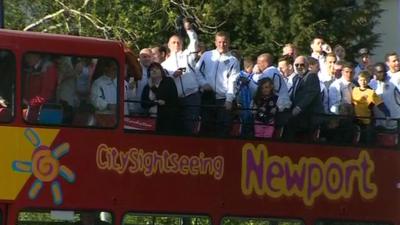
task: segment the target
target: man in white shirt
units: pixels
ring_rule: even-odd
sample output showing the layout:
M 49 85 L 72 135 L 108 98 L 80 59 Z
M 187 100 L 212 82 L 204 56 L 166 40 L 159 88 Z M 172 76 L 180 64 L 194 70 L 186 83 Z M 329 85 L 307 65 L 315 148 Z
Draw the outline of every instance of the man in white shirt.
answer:
M 386 55 L 386 64 L 388 68 L 387 75 L 392 83 L 400 90 L 400 63 L 398 54 L 395 52 L 391 52 L 387 54 Z
M 229 112 L 232 108 L 232 103 L 235 97 L 235 84 L 240 72 L 240 66 L 239 62 L 229 51 L 230 40 L 228 34 L 224 32 L 218 32 L 215 36 L 215 43 L 216 49 L 204 52 L 204 53 L 196 64 L 196 74 L 203 93 L 202 104 L 214 104 L 218 107 L 224 107 L 226 110 L 218 109 L 217 115 L 212 115 L 213 113 L 209 110 L 204 110 L 203 119 L 202 127 L 216 118 L 217 125 L 222 124 L 224 128 L 216 128 L 219 129 L 223 129 L 224 135 L 229 130 L 230 114 Z
M 100 117 L 105 121 L 101 121 L 96 117 L 96 124 L 100 126 L 113 126 L 116 122 L 115 118 L 117 109 L 117 68 L 118 68 L 115 62 L 109 59 L 100 60 L 97 64 L 97 66 L 103 68 L 102 75 L 93 82 L 91 89 L 91 94 L 90 96 L 92 105 L 96 108 L 96 114 L 113 115 L 110 117 Z
M 336 80 L 330 85 L 329 90 L 329 104 L 330 112 L 337 115 L 347 115 L 353 111 L 352 102 L 352 90 L 354 86 L 352 82 L 353 74 L 353 66 L 349 63 L 344 63 L 342 71 L 342 76 L 340 79 Z
M 293 57 L 287 55 L 283 55 L 278 61 L 278 67 L 281 74 L 287 86 L 289 95 L 290 96 L 292 92 L 293 88 L 293 84 L 296 79 L 297 75 L 294 70 L 293 64 L 294 62 Z
M 332 114 L 344 116 L 346 117 L 329 118 L 328 124 L 326 128 L 328 128 L 321 133 L 326 133 L 327 140 L 337 143 L 351 143 L 357 135 L 357 126 L 355 126 L 353 122 L 354 108 L 352 104 L 352 91 L 355 86 L 352 81 L 353 79 L 353 67 L 351 63 L 345 62 L 343 64 L 343 68 L 341 72 L 341 78 L 337 79 L 330 85 L 329 90 L 329 109 Z
M 376 93 L 380 97 L 381 97 L 385 105 L 388 109 L 392 118 L 399 119 L 400 117 L 400 92 L 392 82 L 388 78 L 385 63 L 377 63 L 374 67 L 374 74 L 375 78 L 370 81 L 369 85 Z M 381 119 L 385 117 L 384 113 L 375 106 L 373 110 L 375 118 L 381 118 L 376 120 L 376 126 L 382 126 L 389 129 L 393 129 L 397 128 L 397 121 L 393 120 L 386 121 Z
M 324 62 L 325 66 L 324 70 L 321 70 L 318 74 L 319 80 L 324 83 L 326 87 L 328 87 L 336 80 L 335 71 L 335 65 L 337 58 L 335 54 L 334 53 L 330 53 L 325 56 L 325 60 Z
M 319 81 L 320 85 L 320 91 L 322 103 L 324 109 L 324 113 L 329 113 L 329 104 L 328 87 L 321 81 Z M 318 60 L 310 56 L 306 58 L 308 59 L 309 69 L 310 72 L 315 74 L 319 74 L 320 71 L 319 64 Z
M 168 43 L 168 47 L 170 51 L 170 55 L 162 64 L 163 68 L 167 71 L 168 75 L 173 78 L 177 89 L 180 105 L 182 106 L 180 118 L 182 119 L 182 125 L 185 132 L 190 133 L 196 132 L 195 127 L 200 115 L 200 111 L 201 97 L 199 91 L 199 83 L 197 79 L 195 68 L 195 64 L 196 52 L 198 40 L 197 35 L 190 25 L 185 27 L 186 33 L 188 34 L 190 42 L 187 49 L 182 51 L 183 42 L 180 36 L 175 35 L 171 36 Z
M 310 47 L 312 51 L 311 56 L 319 61 L 321 70 L 322 70 L 323 65 L 325 61 L 325 59 L 324 52 L 322 47 L 324 43 L 324 41 L 322 37 L 316 37 L 311 41 L 310 46 Z
M 147 85 L 148 81 L 148 69 L 149 65 L 153 62 L 153 54 L 151 49 L 149 48 L 145 48 L 140 51 L 139 56 L 139 60 L 142 71 L 142 74 L 141 79 L 137 80 L 131 79 L 127 88 L 130 89 L 126 91 L 130 92 L 129 100 L 135 101 L 134 103 L 130 103 L 129 106 L 129 111 L 133 114 L 139 115 L 141 114 L 145 114 L 147 110 L 143 108 L 142 107 L 140 101 L 141 101 L 141 97 L 144 87 Z
M 290 109 L 291 105 L 291 101 L 289 95 L 288 89 L 286 84 L 279 72 L 277 68 L 272 65 L 272 55 L 268 53 L 265 53 L 258 56 L 257 61 L 257 65 L 255 66 L 253 78 L 257 82 L 262 79 L 267 77 L 274 81 L 274 91 L 278 96 L 277 105 L 280 112 L 284 111 L 286 109 Z
M 311 41 L 310 46 L 310 47 L 312 51 L 311 56 L 319 61 L 320 69 L 320 74 L 321 72 L 325 71 L 325 65 L 326 67 L 325 60 L 326 54 L 332 53 L 332 51 L 331 47 L 327 44 L 325 42 L 323 38 L 321 37 L 316 37 Z M 319 77 L 321 77 L 321 76 L 319 73 Z

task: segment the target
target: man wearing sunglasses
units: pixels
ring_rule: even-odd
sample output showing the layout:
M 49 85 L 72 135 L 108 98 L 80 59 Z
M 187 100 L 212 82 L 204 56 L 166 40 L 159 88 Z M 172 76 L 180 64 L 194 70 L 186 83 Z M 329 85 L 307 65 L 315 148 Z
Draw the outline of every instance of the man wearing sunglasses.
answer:
M 309 67 L 307 57 L 303 56 L 298 56 L 295 60 L 294 65 L 295 71 L 299 77 L 293 85 L 293 90 L 291 98 L 293 103 L 291 113 L 292 111 L 292 117 L 289 121 L 287 128 L 286 137 L 290 140 L 297 133 L 312 133 L 315 129 L 318 122 L 315 118 L 315 114 L 323 113 L 323 108 L 321 99 L 320 88 L 320 83 L 317 74 L 313 73 L 308 70 Z

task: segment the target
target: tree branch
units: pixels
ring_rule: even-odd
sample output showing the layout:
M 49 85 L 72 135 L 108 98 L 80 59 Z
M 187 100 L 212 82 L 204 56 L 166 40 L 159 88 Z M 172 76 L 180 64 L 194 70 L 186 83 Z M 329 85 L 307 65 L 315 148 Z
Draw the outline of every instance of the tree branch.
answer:
M 47 15 L 35 22 L 31 24 L 30 24 L 23 29 L 23 31 L 27 31 L 31 30 L 31 29 L 36 27 L 48 20 L 53 18 L 59 15 L 64 12 L 65 12 L 65 9 L 60 9 L 60 10 L 54 13 Z
M 185 0 L 181 0 L 178 2 L 174 0 L 170 0 L 170 1 L 174 6 L 178 8 L 181 13 L 184 17 L 189 17 L 193 18 L 195 23 L 200 31 L 204 32 L 202 33 L 214 34 L 216 30 L 217 30 L 227 22 L 226 20 L 225 20 L 218 24 L 214 26 L 209 25 L 207 24 L 198 17 L 195 12 L 192 12 L 196 10 L 194 9 L 196 8 L 188 6 L 184 1 Z M 204 5 L 204 2 L 200 3 Z

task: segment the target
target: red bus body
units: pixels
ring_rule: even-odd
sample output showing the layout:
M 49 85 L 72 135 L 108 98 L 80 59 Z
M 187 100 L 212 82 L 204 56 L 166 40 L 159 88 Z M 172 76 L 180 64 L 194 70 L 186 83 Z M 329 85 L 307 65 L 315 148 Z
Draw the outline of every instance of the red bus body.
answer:
M 12 122 L 3 124 L 1 142 L 14 143 L 13 147 L 2 145 L 1 150 L 2 155 L 9 155 L 13 160 L 33 162 L 34 145 L 30 147 L 24 134 L 28 128 L 32 129 L 44 140 L 42 145 L 54 150 L 63 143 L 68 143 L 69 151 L 56 162 L 42 161 L 32 165 L 37 173 L 32 172 L 17 191 L 15 198 L 0 199 L 0 209 L 4 212 L 3 224 L 17 224 L 17 214 L 24 209 L 98 209 L 113 212 L 116 224 L 121 224 L 123 215 L 128 212 L 149 213 L 194 214 L 211 216 L 213 224 L 219 224 L 222 218 L 228 216 L 282 218 L 302 219 L 306 224 L 313 224 L 322 219 L 367 221 L 400 224 L 400 152 L 392 149 L 351 147 L 311 144 L 287 143 L 283 141 L 254 139 L 250 140 L 151 135 L 124 130 L 123 117 L 123 100 L 119 98 L 119 120 L 117 128 L 109 129 L 45 126 L 33 126 L 23 122 L 21 110 L 21 57 L 26 52 L 44 52 L 75 55 L 112 57 L 119 63 L 121 75 L 124 71 L 125 57 L 121 43 L 96 39 L 11 31 L 2 30 L 0 34 L 0 48 L 10 50 L 15 54 L 17 63 L 16 96 L 16 113 Z M 37 175 L 50 173 L 61 165 L 67 167 L 74 176 L 72 183 L 59 176 L 47 182 Z M 9 164 L 1 167 L 10 170 L 11 177 L 2 177 L 1 184 L 12 186 L 15 180 L 27 175 L 13 170 Z M 32 187 L 38 179 L 44 184 L 34 199 L 28 197 Z M 52 186 L 56 180 L 62 191 L 61 202 L 55 202 Z M 21 152 L 32 152 L 32 158 L 22 156 Z M 118 96 L 123 96 L 123 88 L 120 84 Z M 123 76 L 119 76 L 119 83 L 123 85 Z

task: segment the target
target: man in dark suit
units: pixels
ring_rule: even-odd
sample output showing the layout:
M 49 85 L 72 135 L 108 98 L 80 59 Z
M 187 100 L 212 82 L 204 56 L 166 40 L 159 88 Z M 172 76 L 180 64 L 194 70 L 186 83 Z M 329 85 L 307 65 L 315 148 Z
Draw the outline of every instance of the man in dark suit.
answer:
M 296 134 L 300 133 L 305 134 L 312 134 L 316 129 L 319 123 L 316 114 L 323 113 L 323 106 L 321 101 L 320 88 L 320 84 L 319 79 L 317 74 L 313 73 L 308 70 L 308 64 L 307 57 L 303 56 L 298 56 L 295 60 L 294 65 L 295 71 L 298 75 L 299 78 L 294 82 L 293 86 L 293 90 L 291 95 L 292 103 L 292 116 L 287 125 L 285 133 L 286 138 L 290 139 L 294 138 Z

